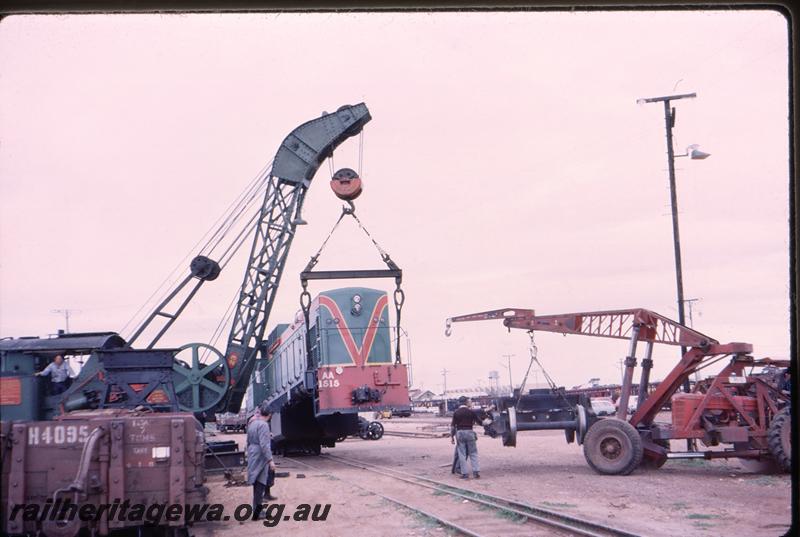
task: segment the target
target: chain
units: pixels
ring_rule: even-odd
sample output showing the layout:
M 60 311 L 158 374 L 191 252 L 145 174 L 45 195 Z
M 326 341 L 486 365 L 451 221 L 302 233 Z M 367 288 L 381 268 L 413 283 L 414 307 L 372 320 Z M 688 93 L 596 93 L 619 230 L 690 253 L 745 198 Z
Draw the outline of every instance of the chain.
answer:
M 530 330 L 528 332 L 530 339 L 530 352 L 531 358 L 526 372 L 523 378 L 519 391 L 520 396 L 517 401 L 516 406 L 518 407 L 522 398 L 527 380 L 531 369 L 534 363 L 534 362 L 538 362 L 537 357 L 538 350 L 535 344 L 534 331 Z
M 311 350 L 310 327 L 310 317 L 311 295 L 307 289 L 307 281 L 303 281 L 302 284 L 303 290 L 300 297 L 300 303 L 304 318 L 305 328 L 306 328 L 305 337 L 307 361 L 307 365 L 309 369 L 314 369 Z
M 352 216 L 360 228 L 368 237 L 380 253 L 381 258 L 391 270 L 399 270 L 399 268 L 393 261 L 389 255 L 376 241 L 355 214 L 355 206 L 352 201 L 347 200 L 348 206 L 343 207 L 341 214 L 317 252 L 310 260 L 303 272 L 309 272 L 317 263 L 320 255 L 331 237 L 345 216 Z M 404 292 L 401 287 L 402 277 L 397 277 L 396 282 L 396 288 L 393 295 L 397 319 L 395 363 L 401 364 L 400 342 L 401 332 L 401 318 L 402 308 L 405 298 Z M 306 346 L 309 357 L 309 366 L 311 366 L 309 330 L 310 326 L 310 312 L 311 296 L 307 289 L 307 280 L 300 280 L 303 287 L 300 299 L 306 326 Z
M 396 311 L 396 315 L 397 319 L 396 323 L 396 343 L 395 364 L 400 364 L 401 362 L 400 346 L 401 326 L 401 312 L 405 297 L 404 292 L 401 288 L 401 278 L 396 278 L 396 288 L 394 292 L 394 300 Z
M 346 209 L 348 208 L 344 208 L 343 211 L 325 239 L 316 254 L 310 258 L 310 260 L 306 267 L 305 266 L 304 272 L 308 272 L 317 264 L 319 257 L 333 234 L 341 222 L 347 214 L 353 214 Z
M 389 254 L 382 248 L 372 236 L 359 219 L 354 213 L 350 213 L 351 215 L 356 221 L 359 226 L 365 233 L 375 246 L 379 252 L 383 261 L 388 264 L 392 262 L 391 261 Z

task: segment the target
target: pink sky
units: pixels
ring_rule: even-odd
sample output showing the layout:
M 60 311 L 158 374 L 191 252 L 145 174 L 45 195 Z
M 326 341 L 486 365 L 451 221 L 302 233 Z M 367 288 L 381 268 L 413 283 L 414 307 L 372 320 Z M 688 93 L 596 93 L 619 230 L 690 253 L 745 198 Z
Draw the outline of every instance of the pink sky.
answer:
M 788 100 L 787 20 L 774 11 L 646 12 L 576 13 L 497 13 L 12 16 L 0 25 L 0 337 L 49 334 L 64 325 L 53 309 L 74 309 L 71 331 L 119 330 L 258 171 L 271 159 L 284 136 L 299 124 L 343 105 L 365 101 L 374 117 L 364 131 L 364 193 L 357 203 L 359 217 L 403 269 L 407 298 L 402 322 L 410 337 L 416 384 L 439 392 L 443 367 L 450 387 L 486 384 L 489 370 L 508 378 L 499 357 L 511 352 L 516 383 L 527 366 L 527 336 L 491 322 L 456 325 L 453 338 L 444 338 L 445 317 L 506 306 L 533 308 L 542 314 L 643 307 L 677 318 L 662 105 L 636 105 L 636 98 L 697 91 L 698 98 L 676 102 L 675 151 L 694 143 L 713 155 L 704 161 L 676 160 L 686 298 L 695 298 L 694 327 L 721 341 L 751 341 L 756 356 L 789 357 Z M 595 377 L 617 382 L 626 342 L 538 334 L 540 360 L 557 383 L 571 386 Z M 269 326 L 294 316 L 300 293 L 298 274 L 339 215 L 340 203 L 329 190 L 327 162 L 309 191 L 304 215 L 309 225 L 298 229 Z M 244 259 L 237 260 L 220 279 L 207 285 L 163 343 L 206 342 L 241 282 Z M 380 268 L 378 255 L 350 221 L 329 244 L 319 269 Z M 335 167 L 358 167 L 358 142 L 349 140 L 334 154 Z M 654 377 L 661 378 L 677 362 L 676 348 L 657 349 Z M 356 282 L 391 290 L 386 280 Z M 313 292 L 341 284 L 314 282 Z

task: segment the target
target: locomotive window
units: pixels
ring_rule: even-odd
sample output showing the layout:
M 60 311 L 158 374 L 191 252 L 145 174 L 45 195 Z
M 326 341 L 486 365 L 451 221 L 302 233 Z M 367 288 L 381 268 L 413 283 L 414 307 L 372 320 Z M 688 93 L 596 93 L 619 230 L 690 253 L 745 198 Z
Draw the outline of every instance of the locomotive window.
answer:
M 279 364 L 281 363 L 281 355 L 280 351 L 275 353 L 275 358 L 272 362 L 272 374 L 275 381 L 275 388 L 278 388 L 281 384 L 281 369 Z
M 291 383 L 294 378 L 294 364 L 295 358 L 297 354 L 297 349 L 295 346 L 294 342 L 296 341 L 292 340 L 287 348 L 286 359 L 286 382 Z
M 292 351 L 291 346 L 288 346 L 282 354 L 281 359 L 281 386 L 285 388 L 287 384 L 288 380 L 288 362 L 291 357 L 290 355 Z
M 275 367 L 275 360 L 274 358 L 268 363 L 267 378 L 268 393 L 272 393 L 276 389 L 277 385 Z
M 319 319 L 317 319 L 317 324 L 311 327 L 309 340 L 310 342 L 311 348 L 309 351 L 311 354 L 312 363 L 318 366 L 319 362 L 319 347 L 320 343 L 318 339 L 318 327 Z
M 283 350 L 277 354 L 276 358 L 276 362 L 274 365 L 275 368 L 276 388 L 280 388 L 283 384 L 282 379 L 282 370 L 281 365 L 285 351 Z
M 295 380 L 302 376 L 304 356 L 303 347 L 303 343 L 302 338 L 298 337 L 295 343 L 297 349 L 296 358 L 294 364 L 294 376 Z

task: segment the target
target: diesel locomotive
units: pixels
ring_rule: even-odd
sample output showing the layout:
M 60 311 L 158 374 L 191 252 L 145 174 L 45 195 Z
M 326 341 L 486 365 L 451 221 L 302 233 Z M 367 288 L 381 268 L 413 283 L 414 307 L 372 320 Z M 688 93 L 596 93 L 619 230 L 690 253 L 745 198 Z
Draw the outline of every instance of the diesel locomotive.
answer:
M 362 287 L 349 287 L 320 292 L 310 305 L 307 324 L 304 313 L 298 312 L 291 323 L 277 324 L 265 341 L 266 351 L 256 367 L 251 388 L 250 406 L 257 406 L 266 400 L 274 412 L 272 422 L 274 448 L 280 452 L 304 451 L 318 454 L 322 446 L 334 447 L 336 440 L 359 432 L 358 411 L 410 410 L 407 367 L 393 360 L 389 312 L 389 300 L 386 292 Z

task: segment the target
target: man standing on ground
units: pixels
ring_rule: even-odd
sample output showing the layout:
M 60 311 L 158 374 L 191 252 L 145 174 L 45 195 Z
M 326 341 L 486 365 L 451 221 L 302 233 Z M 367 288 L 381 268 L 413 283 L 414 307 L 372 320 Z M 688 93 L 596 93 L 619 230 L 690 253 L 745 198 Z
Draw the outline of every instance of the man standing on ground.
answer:
M 248 483 L 253 485 L 253 518 L 258 519 L 262 509 L 262 503 L 265 497 L 269 500 L 277 499 L 269 495 L 270 472 L 274 473 L 275 468 L 271 448 L 271 433 L 268 421 L 271 416 L 271 412 L 267 404 L 262 404 L 247 426 L 247 457 Z
M 461 475 L 461 479 L 468 479 L 467 458 L 469 458 L 470 464 L 475 478 L 480 478 L 477 448 L 477 434 L 472 429 L 473 424 L 481 424 L 480 419 L 470 407 L 470 402 L 467 397 L 461 396 L 458 401 L 460 406 L 454 411 L 451 427 L 451 433 L 455 433 L 455 438 L 450 440 L 457 443 L 457 450 Z

